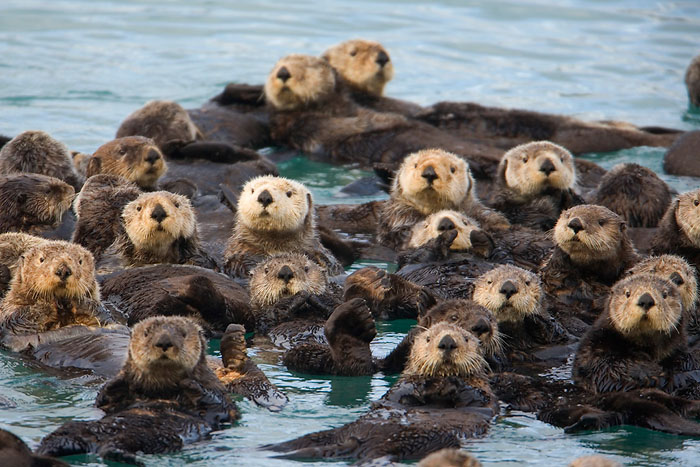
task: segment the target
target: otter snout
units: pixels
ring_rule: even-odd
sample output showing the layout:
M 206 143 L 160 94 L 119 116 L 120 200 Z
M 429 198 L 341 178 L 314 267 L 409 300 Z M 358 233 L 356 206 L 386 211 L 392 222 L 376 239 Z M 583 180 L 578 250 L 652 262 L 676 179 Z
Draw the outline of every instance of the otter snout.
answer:
M 152 165 L 156 163 L 161 157 L 160 153 L 155 149 L 150 149 L 147 154 L 145 158 L 145 161 Z
M 278 71 L 276 75 L 276 77 L 282 81 L 282 82 L 286 83 L 287 80 L 291 78 L 291 74 L 288 69 L 284 66 L 282 66 Z
M 173 345 L 172 341 L 168 335 L 164 333 L 158 339 L 154 345 L 159 348 L 164 352 L 165 352 L 172 347 L 173 347 Z
M 638 300 L 637 305 L 641 308 L 645 310 L 645 312 L 649 311 L 649 309 L 655 305 L 655 302 L 652 296 L 648 293 L 644 293 Z
M 390 60 L 390 59 L 386 52 L 382 51 L 380 51 L 377 56 L 376 60 L 375 61 L 380 67 L 384 67 Z
M 439 178 L 433 166 L 427 166 L 423 171 L 421 175 L 424 179 L 425 178 L 429 185 L 433 185 L 431 184 L 438 178 Z
M 439 222 L 437 229 L 440 233 L 441 232 L 448 230 L 452 230 L 456 228 L 455 224 L 454 223 L 450 218 L 446 217 Z
M 450 352 L 457 348 L 457 344 L 453 337 L 449 335 L 445 335 L 440 341 L 438 345 L 438 348 L 446 352 Z
M 167 213 L 160 203 L 158 203 L 155 207 L 151 213 L 151 218 L 155 220 L 157 223 L 161 223 L 164 219 L 168 217 Z
M 575 234 L 584 229 L 584 227 L 580 219 L 578 218 L 574 218 L 568 223 L 568 227 L 573 230 Z
M 265 208 L 269 205 L 273 203 L 274 200 L 272 196 L 269 192 L 268 190 L 263 190 L 259 195 L 257 199 L 260 204 Z
M 489 332 L 491 328 L 489 324 L 485 319 L 481 318 L 471 329 L 472 333 L 474 333 L 477 337 Z
M 510 280 L 506 280 L 502 285 L 499 292 L 504 295 L 505 295 L 507 299 L 508 299 L 519 291 L 515 284 L 513 284 Z
M 684 284 L 684 281 L 679 273 L 674 271 L 671 275 L 670 279 L 675 285 L 680 286 Z
M 557 170 L 556 169 L 554 165 L 550 159 L 548 158 L 547 157 L 541 165 L 539 170 L 544 173 L 547 177 L 548 176 L 553 172 Z
M 294 276 L 294 274 L 292 270 L 289 266 L 285 265 L 279 271 L 277 277 L 282 280 L 286 283 L 289 283 Z
M 55 274 L 63 281 L 68 280 L 66 279 L 72 275 L 72 271 L 70 267 L 64 263 L 63 263 L 56 269 Z

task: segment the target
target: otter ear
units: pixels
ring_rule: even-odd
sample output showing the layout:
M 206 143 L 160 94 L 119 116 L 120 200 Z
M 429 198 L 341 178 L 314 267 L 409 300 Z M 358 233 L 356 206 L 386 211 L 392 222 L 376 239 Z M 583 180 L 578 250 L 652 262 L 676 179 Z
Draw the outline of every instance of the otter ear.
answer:
M 505 175 L 507 168 L 508 163 L 507 159 L 504 158 L 499 165 L 497 170 L 496 179 L 504 184 L 505 184 Z
M 93 156 L 89 159 L 86 171 L 86 177 L 88 178 L 94 175 L 101 173 L 101 164 L 102 166 L 101 158 L 97 156 Z
M 620 226 L 620 232 L 625 232 L 627 229 L 627 225 L 625 221 L 621 221 Z
M 420 325 L 426 328 L 430 328 L 432 324 L 432 319 L 430 315 L 424 315 L 420 320 Z

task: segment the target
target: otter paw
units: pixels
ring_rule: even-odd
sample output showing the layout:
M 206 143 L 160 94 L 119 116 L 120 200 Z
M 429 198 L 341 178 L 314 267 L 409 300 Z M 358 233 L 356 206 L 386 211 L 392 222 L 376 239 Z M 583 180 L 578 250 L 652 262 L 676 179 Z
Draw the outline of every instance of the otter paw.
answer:
M 331 345 L 342 335 L 350 336 L 367 343 L 371 342 L 376 335 L 376 328 L 373 316 L 363 299 L 355 298 L 340 305 L 336 308 L 327 321 L 324 328 L 326 337 Z
M 241 369 L 247 360 L 247 349 L 245 339 L 245 329 L 242 325 L 236 324 L 229 324 L 224 334 L 221 339 L 220 346 L 223 364 L 225 367 L 233 369 Z

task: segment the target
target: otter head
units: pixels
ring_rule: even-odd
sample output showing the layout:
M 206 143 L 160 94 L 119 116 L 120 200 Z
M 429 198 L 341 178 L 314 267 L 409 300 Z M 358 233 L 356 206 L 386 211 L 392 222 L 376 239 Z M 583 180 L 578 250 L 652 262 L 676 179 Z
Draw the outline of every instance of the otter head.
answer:
M 484 372 L 486 362 L 482 355 L 479 341 L 474 335 L 458 326 L 444 322 L 440 322 L 423 331 L 415 337 L 404 374 L 411 375 L 418 375 L 426 377 L 443 377 L 452 376 L 467 377 Z
M 682 232 L 694 247 L 700 248 L 700 189 L 680 194 L 673 206 L 675 214 L 675 219 Z
M 649 274 L 635 274 L 616 283 L 611 290 L 608 302 L 610 319 L 614 327 L 623 335 L 633 338 L 641 338 L 658 333 L 669 334 L 679 330 L 683 305 L 678 288 L 668 280 Z
M 381 96 L 386 83 L 393 78 L 394 69 L 388 53 L 380 43 L 366 40 L 357 39 L 346 41 L 331 47 L 323 53 L 322 58 L 326 60 L 351 87 L 373 96 Z
M 285 297 L 292 296 L 300 292 L 308 292 L 312 294 L 319 294 L 324 292 L 327 284 L 325 273 L 321 267 L 304 255 L 298 254 L 281 254 L 273 256 L 256 266 L 251 272 L 250 289 L 251 303 L 258 307 L 271 305 Z
M 482 467 L 481 463 L 469 453 L 463 450 L 452 448 L 445 448 L 434 452 L 422 459 L 417 465 L 417 467 Z
M 187 197 L 164 191 L 144 193 L 124 207 L 122 214 L 123 225 L 130 240 L 136 249 L 154 251 L 167 251 L 173 243 L 179 239 L 189 239 L 196 235 L 196 221 L 194 211 Z
M 686 260 L 679 256 L 667 254 L 655 257 L 650 257 L 644 260 L 628 271 L 627 274 L 631 275 L 648 273 L 669 280 L 679 288 L 682 302 L 685 310 L 694 310 L 696 305 L 697 297 L 697 281 L 695 268 L 689 264 Z
M 440 149 L 429 149 L 419 151 L 406 157 L 400 167 L 394 179 L 391 193 L 393 197 L 399 197 L 404 199 L 419 211 L 426 215 L 445 209 L 457 209 L 464 200 L 473 197 L 474 182 L 471 175 L 466 161 L 455 155 Z
M 152 139 L 139 136 L 118 138 L 103 145 L 96 151 L 90 159 L 86 171 L 87 177 L 101 173 L 117 175 L 137 184 L 141 189 L 155 189 L 158 180 L 167 170 L 166 162 L 159 148 Z
M 298 54 L 292 54 L 281 59 L 277 62 L 268 76 L 264 88 L 266 100 L 277 110 L 296 110 L 315 104 L 323 102 L 336 91 L 336 83 L 335 72 L 328 62 L 320 58 Z
M 700 55 L 693 58 L 688 66 L 685 76 L 685 82 L 689 99 L 692 106 L 696 107 L 700 107 Z
M 198 364 L 205 361 L 206 353 L 206 345 L 202 328 L 189 318 L 157 316 L 142 320 L 133 327 L 129 347 L 128 360 L 135 371 L 134 377 L 145 385 L 155 388 L 159 388 L 175 385 L 183 378 L 192 375 L 193 371 Z
M 141 108 L 130 114 L 117 130 L 116 138 L 131 136 L 142 136 L 153 139 L 160 149 L 167 142 L 173 140 L 189 142 L 202 138 L 202 134 L 191 119 L 187 111 L 178 103 L 171 101 L 149 101 Z
M 25 294 L 35 297 L 42 297 L 47 299 L 62 298 L 77 300 L 88 298 L 99 301 L 99 290 L 95 275 L 94 260 L 92 254 L 80 245 L 61 241 L 47 241 L 40 242 L 37 246 L 27 250 L 20 258 L 11 288 L 21 287 Z
M 548 141 L 538 141 L 524 144 L 514 147 L 504 154 L 499 165 L 498 178 L 508 187 L 524 197 L 534 197 L 551 188 L 562 190 L 573 188 L 576 180 L 574 160 L 570 152 L 563 147 Z
M 574 263 L 585 264 L 612 259 L 618 255 L 624 247 L 623 242 L 627 241 L 626 234 L 626 223 L 616 214 L 604 207 L 596 205 L 579 205 L 562 212 L 554 229 L 554 240 L 557 246 L 567 254 Z
M 294 232 L 302 230 L 309 225 L 313 226 L 313 204 L 311 194 L 305 186 L 295 181 L 275 176 L 262 176 L 250 180 L 244 186 L 239 197 L 237 209 L 238 216 L 237 221 L 252 230 L 272 232 Z
M 460 251 L 472 251 L 482 256 L 486 257 L 490 255 L 494 247 L 492 237 L 482 230 L 476 221 L 459 212 L 451 210 L 442 210 L 429 216 L 414 226 L 409 243 L 409 247 L 416 248 L 441 235 L 444 231 L 456 230 L 457 234 L 449 249 Z
M 57 177 L 66 174 L 46 167 L 43 161 L 50 157 L 54 165 L 59 164 L 63 167 L 73 167 L 72 156 L 66 145 L 54 138 L 46 132 L 38 130 L 29 130 L 21 133 L 5 144 L 0 151 L 0 173 L 6 174 L 13 173 L 41 173 L 45 175 Z
M 592 455 L 590 456 L 586 456 L 580 457 L 571 462 L 568 467 L 622 467 L 622 465 L 618 462 L 600 455 Z
M 499 322 L 522 322 L 525 317 L 541 313 L 543 292 L 541 282 L 536 275 L 528 271 L 512 265 L 502 265 L 483 274 L 475 281 L 474 286 L 473 300 L 491 311 Z
M 17 206 L 17 217 L 33 223 L 47 225 L 56 225 L 61 222 L 63 214 L 70 208 L 75 196 L 75 189 L 70 185 L 56 178 L 37 174 L 27 174 L 10 175 L 0 176 L 0 205 L 5 209 L 11 206 Z
M 429 309 L 426 314 L 420 317 L 417 324 L 422 327 L 428 328 L 440 322 L 444 322 L 455 325 L 469 332 L 478 338 L 485 356 L 490 357 L 502 353 L 502 341 L 497 322 L 491 311 L 471 300 L 453 299 L 443 301 Z

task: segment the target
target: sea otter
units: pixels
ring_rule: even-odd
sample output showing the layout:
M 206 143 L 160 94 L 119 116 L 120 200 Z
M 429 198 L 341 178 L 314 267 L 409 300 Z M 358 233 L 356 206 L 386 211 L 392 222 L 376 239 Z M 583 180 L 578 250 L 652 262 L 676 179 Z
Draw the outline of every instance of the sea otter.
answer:
M 56 178 L 70 185 L 78 192 L 84 180 L 78 174 L 73 166 L 71 154 L 66 146 L 43 131 L 26 131 L 16 136 L 0 149 L 0 174 L 31 173 L 40 174 Z
M 327 270 L 328 275 L 337 275 L 343 272 L 340 263 L 320 244 L 315 225 L 313 201 L 311 194 L 305 186 L 297 182 L 280 177 L 265 176 L 252 179 L 244 185 L 237 204 L 236 223 L 224 254 L 224 271 L 235 277 L 246 277 L 255 265 L 272 254 L 292 252 L 305 254 Z
M 104 418 L 94 421 L 67 422 L 42 440 L 37 451 L 41 454 L 58 456 L 94 452 L 106 459 L 132 461 L 139 452 L 146 454 L 172 452 L 181 449 L 186 442 L 194 442 L 221 428 L 225 424 L 234 422 L 239 416 L 238 410 L 221 383 L 206 363 L 206 343 L 201 328 L 192 321 L 181 317 L 154 317 L 137 324 L 133 329 L 127 360 L 119 374 L 100 389 L 95 405 L 107 413 Z
M 19 262 L 22 256 L 30 249 L 46 241 L 46 239 L 39 237 L 23 233 L 15 233 L 8 233 L 0 234 L 0 297 L 2 297 L 9 288 L 12 277 L 14 276 Z
M 489 257 L 494 247 L 494 243 L 492 237 L 481 229 L 478 222 L 457 211 L 449 210 L 442 210 L 430 215 L 413 227 L 407 248 L 419 248 L 448 230 L 456 230 L 457 236 L 449 246 L 449 250 L 466 251 L 471 251 L 483 257 Z
M 131 136 L 140 136 L 151 138 L 159 148 L 163 148 L 166 143 L 173 140 L 191 142 L 201 137 L 201 133 L 191 120 L 185 109 L 180 104 L 170 101 L 149 101 L 145 105 L 128 116 L 121 124 L 116 133 L 116 139 Z
M 690 103 L 693 107 L 700 107 L 700 55 L 693 58 L 688 66 L 685 76 L 685 82 Z
M 482 465 L 479 461 L 466 451 L 453 448 L 445 448 L 432 453 L 425 457 L 418 463 L 418 467 L 481 467 Z
M 679 194 L 669 207 L 659 223 L 657 231 L 651 242 L 651 254 L 657 255 L 666 254 L 673 254 L 681 256 L 697 269 L 700 267 L 700 189 Z
M 589 456 L 583 456 L 576 459 L 571 462 L 568 467 L 620 467 L 623 465 L 618 462 L 606 457 L 599 455 L 593 455 Z
M 67 467 L 70 465 L 57 459 L 35 455 L 29 448 L 20 438 L 6 430 L 0 429 L 0 457 L 7 466 L 16 467 Z

